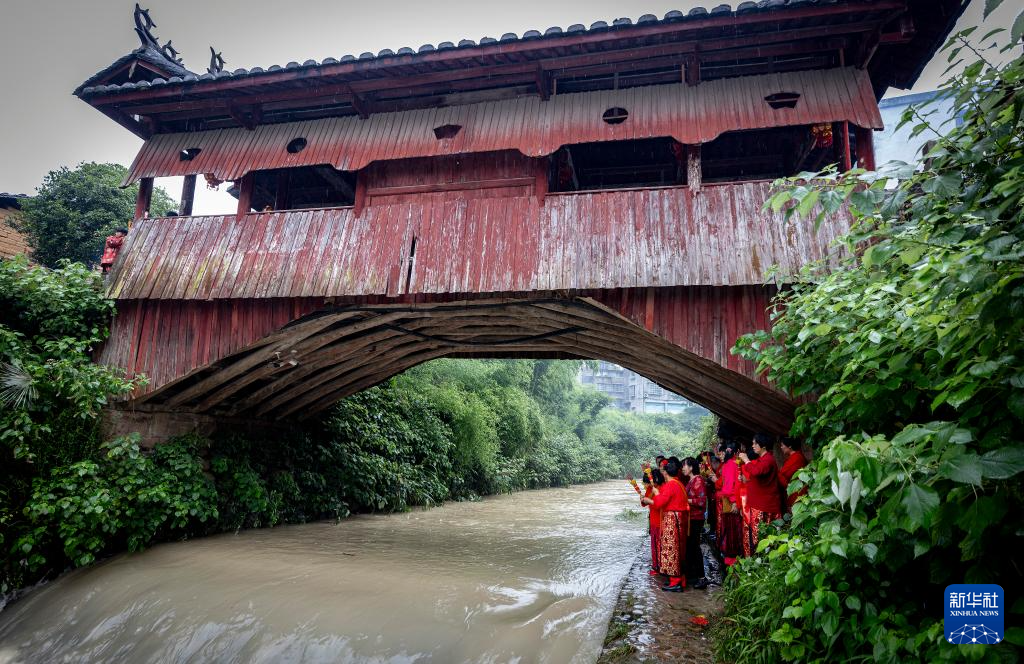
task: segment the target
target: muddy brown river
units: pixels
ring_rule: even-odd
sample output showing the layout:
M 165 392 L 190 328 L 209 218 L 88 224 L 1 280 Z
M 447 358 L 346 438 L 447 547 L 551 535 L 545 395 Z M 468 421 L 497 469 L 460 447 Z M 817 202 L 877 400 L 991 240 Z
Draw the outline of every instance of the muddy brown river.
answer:
M 345 520 L 249 531 L 157 546 L 139 554 L 118 556 L 38 588 L 0 612 L 0 663 L 61 662 L 592 662 L 597 658 L 620 586 L 640 547 L 647 519 L 624 519 L 624 509 L 640 510 L 634 493 L 624 481 L 560 489 L 532 491 L 397 515 L 353 517 Z

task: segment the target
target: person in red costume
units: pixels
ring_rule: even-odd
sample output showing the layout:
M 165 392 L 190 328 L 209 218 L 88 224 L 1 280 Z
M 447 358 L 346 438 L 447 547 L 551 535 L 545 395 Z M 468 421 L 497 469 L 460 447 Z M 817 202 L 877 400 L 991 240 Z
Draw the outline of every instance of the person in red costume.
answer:
M 660 574 L 660 555 L 661 521 L 662 513 L 660 509 L 651 504 L 646 504 L 649 511 L 649 529 L 651 544 L 652 563 L 649 572 L 650 576 Z M 664 481 L 662 473 L 657 471 L 653 471 L 649 474 L 645 474 L 643 479 L 645 487 L 644 497 L 650 499 L 654 497 L 654 488 L 662 485 Z
M 697 459 L 692 457 L 688 457 L 682 461 L 682 473 L 688 480 L 685 485 L 688 500 L 690 515 L 689 531 L 686 554 L 687 566 L 686 574 L 688 582 L 698 589 L 706 587 L 703 553 L 701 547 L 701 538 L 704 528 L 707 497 L 704 480 L 700 473 L 700 468 Z
M 743 522 L 741 514 L 741 501 L 739 476 L 740 472 L 736 457 L 739 445 L 734 441 L 725 441 L 719 447 L 717 453 L 721 461 L 720 474 L 711 473 L 708 478 L 715 483 L 719 509 L 718 538 L 719 549 L 726 565 L 730 567 L 743 552 Z
M 126 228 L 118 228 L 113 235 L 106 237 L 104 249 L 101 259 L 100 264 L 103 273 L 106 274 L 110 270 L 112 265 L 116 259 L 118 253 L 128 232 Z
M 686 491 L 679 477 L 681 473 L 681 464 L 678 458 L 670 457 L 661 469 L 665 481 L 661 487 L 652 487 L 653 497 L 641 499 L 642 504 L 650 505 L 662 511 L 661 526 L 660 571 L 669 577 L 669 582 L 661 589 L 672 592 L 681 592 L 685 589 L 686 551 L 686 540 L 689 530 L 689 506 Z
M 756 552 L 763 525 L 781 517 L 781 496 L 778 466 L 772 453 L 773 439 L 767 434 L 759 433 L 754 435 L 750 448 L 758 457 L 752 460 L 747 453 L 742 453 L 738 456 L 744 463 L 742 467 L 742 475 L 746 479 L 748 519 L 744 522 L 744 553 L 749 556 Z
M 780 450 L 785 456 L 785 460 L 779 472 L 779 478 L 787 511 L 791 509 L 796 500 L 807 493 L 807 488 L 803 487 L 797 492 L 791 495 L 787 495 L 789 486 L 797 472 L 806 466 L 807 462 L 802 450 L 802 445 L 798 439 L 786 437 L 780 441 Z

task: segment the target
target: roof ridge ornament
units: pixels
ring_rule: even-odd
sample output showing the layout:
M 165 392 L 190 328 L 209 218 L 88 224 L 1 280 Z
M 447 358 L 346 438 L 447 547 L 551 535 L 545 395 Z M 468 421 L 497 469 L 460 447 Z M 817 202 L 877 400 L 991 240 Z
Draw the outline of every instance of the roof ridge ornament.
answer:
M 147 46 L 162 50 L 156 38 L 152 33 L 151 29 L 157 26 L 150 16 L 149 9 L 142 9 L 140 5 L 136 2 L 134 12 L 135 29 L 144 47 Z
M 143 48 L 149 48 L 156 51 L 169 61 L 179 65 L 183 65 L 179 51 L 173 47 L 172 40 L 168 40 L 166 44 L 161 45 L 151 30 L 158 26 L 151 17 L 149 9 L 142 9 L 140 5 L 136 2 L 134 12 L 135 30 L 140 39 Z
M 215 51 L 214 47 L 210 46 L 211 57 L 210 60 L 210 64 L 207 70 L 209 74 L 214 75 L 223 71 L 226 60 L 222 57 L 222 53 Z

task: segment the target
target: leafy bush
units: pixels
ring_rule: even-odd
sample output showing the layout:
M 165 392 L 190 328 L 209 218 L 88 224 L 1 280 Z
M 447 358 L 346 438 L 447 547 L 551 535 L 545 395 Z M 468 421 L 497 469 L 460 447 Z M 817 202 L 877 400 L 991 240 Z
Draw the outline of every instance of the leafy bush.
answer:
M 36 479 L 25 511 L 30 527 L 15 543 L 30 570 L 36 570 L 44 564 L 62 563 L 64 559 L 53 554 L 52 549 L 59 546 L 68 560 L 78 566 L 90 563 L 101 553 L 126 548 L 131 551 L 141 549 L 152 541 L 190 532 L 196 525 L 216 518 L 215 493 L 211 481 L 204 475 L 199 454 L 200 441 L 192 437 L 168 441 L 150 455 L 143 455 L 138 446 L 138 435 L 133 435 L 101 445 L 102 457 L 99 461 L 86 460 L 54 468 L 48 477 Z
M 55 270 L 30 265 L 22 258 L 0 261 L 0 309 L 5 313 L 0 325 L 0 455 L 0 552 L 0 592 L 19 586 L 32 578 L 25 553 L 18 543 L 23 535 L 39 530 L 25 519 L 24 508 L 33 493 L 33 481 L 42 472 L 84 461 L 99 461 L 101 457 L 98 416 L 110 397 L 130 392 L 139 381 L 124 380 L 122 372 L 92 363 L 90 353 L 107 335 L 109 319 L 113 312 L 113 304 L 102 297 L 98 276 L 79 264 L 63 264 Z
M 1023 579 L 1013 556 L 1022 543 L 1018 509 L 1022 498 L 1024 398 L 1024 127 L 1024 58 L 1018 57 L 1003 67 L 981 60 L 966 67 L 947 92 L 962 123 L 928 148 L 923 169 L 894 165 L 875 173 L 822 174 L 789 183 L 768 204 L 800 213 L 820 202 L 825 215 L 847 200 L 859 224 L 844 241 L 850 254 L 831 275 L 808 269 L 801 283 L 780 296 L 771 331 L 746 336 L 736 346 L 741 355 L 756 360 L 776 384 L 796 395 L 813 394 L 818 398 L 799 409 L 794 432 L 809 437 L 822 452 L 792 488 L 807 484 L 811 493 L 796 504 L 790 526 L 762 540 L 759 556 L 739 563 L 726 617 L 741 636 L 719 640 L 720 656 L 742 662 L 759 649 L 792 661 L 872 660 L 882 662 L 1016 659 L 1012 644 L 1024 646 L 1024 631 L 1010 626 L 999 648 L 954 647 L 943 640 L 941 594 L 947 583 L 992 583 L 1016 589 Z M 917 108 L 905 116 L 917 133 L 933 130 Z M 951 60 L 966 48 L 968 31 L 951 39 Z M 770 583 L 778 597 L 768 597 L 762 585 Z M 764 613 L 782 599 L 784 611 Z M 1024 605 L 1019 599 L 1011 610 L 1020 614 Z

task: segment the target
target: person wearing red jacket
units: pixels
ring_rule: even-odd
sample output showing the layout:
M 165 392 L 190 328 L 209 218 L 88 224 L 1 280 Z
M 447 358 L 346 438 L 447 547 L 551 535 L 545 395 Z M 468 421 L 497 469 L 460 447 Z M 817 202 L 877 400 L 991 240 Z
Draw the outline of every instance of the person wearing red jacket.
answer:
M 665 482 L 661 487 L 652 487 L 653 497 L 642 499 L 641 503 L 662 510 L 661 525 L 660 571 L 669 577 L 669 583 L 661 587 L 664 591 L 682 592 L 686 585 L 685 573 L 686 565 L 686 540 L 689 530 L 689 507 L 686 491 L 679 477 L 681 473 L 681 463 L 677 457 L 671 457 L 661 469 Z
M 115 231 L 115 234 L 107 237 L 105 243 L 104 250 L 100 261 L 100 265 L 103 273 L 106 274 L 110 270 L 112 265 L 116 259 L 118 253 L 128 232 L 126 228 L 120 228 Z
M 807 493 L 807 488 L 803 487 L 797 492 L 791 495 L 787 495 L 789 486 L 797 472 L 806 466 L 807 462 L 801 448 L 801 444 L 798 439 L 786 437 L 780 441 L 780 450 L 785 456 L 785 460 L 779 472 L 779 478 L 787 510 L 791 510 L 792 506 L 799 498 Z
M 744 461 L 741 471 L 746 480 L 747 496 L 747 505 L 749 517 L 744 523 L 744 534 L 743 543 L 745 555 L 749 556 L 756 552 L 763 525 L 781 517 L 781 496 L 778 467 L 772 454 L 773 440 L 768 434 L 758 433 L 753 438 L 751 449 L 758 457 L 752 460 L 746 452 L 739 454 L 740 459 Z

